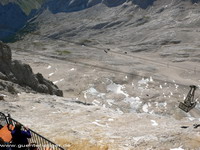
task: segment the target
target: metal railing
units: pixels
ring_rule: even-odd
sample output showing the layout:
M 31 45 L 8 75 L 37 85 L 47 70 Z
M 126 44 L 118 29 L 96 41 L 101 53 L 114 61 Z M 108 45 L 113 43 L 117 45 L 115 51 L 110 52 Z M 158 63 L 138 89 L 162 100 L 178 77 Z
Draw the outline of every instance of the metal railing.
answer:
M 40 149 L 38 150 L 65 150 L 65 149 L 51 141 L 41 135 L 30 129 L 29 129 L 31 133 L 31 138 L 29 139 L 29 143 L 34 145 Z M 5 114 L 0 112 L 0 123 L 3 127 L 4 126 L 8 124 L 13 125 L 11 126 L 15 126 L 16 123 L 20 123 L 22 125 L 22 129 L 26 129 L 25 128 L 21 123 L 10 117 L 10 115 L 6 116 Z

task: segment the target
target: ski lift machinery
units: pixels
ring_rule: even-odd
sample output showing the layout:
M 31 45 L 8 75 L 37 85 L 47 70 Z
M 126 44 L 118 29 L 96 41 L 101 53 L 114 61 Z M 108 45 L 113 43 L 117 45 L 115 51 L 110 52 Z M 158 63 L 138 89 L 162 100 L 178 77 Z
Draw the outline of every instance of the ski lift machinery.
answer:
M 186 98 L 185 98 L 184 102 L 180 102 L 179 104 L 179 108 L 186 112 L 188 112 L 196 106 L 197 102 L 195 100 L 194 102 L 194 97 L 195 91 L 197 87 L 195 85 L 191 85 L 190 88 L 190 89 L 189 93 L 188 93 Z

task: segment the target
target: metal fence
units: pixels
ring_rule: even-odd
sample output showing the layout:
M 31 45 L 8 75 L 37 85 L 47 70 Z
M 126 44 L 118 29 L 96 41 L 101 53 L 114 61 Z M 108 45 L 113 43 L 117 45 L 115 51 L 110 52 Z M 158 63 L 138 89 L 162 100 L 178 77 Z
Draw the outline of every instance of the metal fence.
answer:
M 31 137 L 32 136 L 29 140 L 29 143 L 34 145 L 40 149 L 38 150 L 65 150 L 65 149 L 51 141 L 41 135 L 30 129 L 29 129 L 31 133 Z M 11 125 L 15 126 L 16 123 L 20 123 L 21 125 L 21 123 L 10 117 L 10 115 L 6 116 L 6 115 L 0 112 L 0 123 L 3 127 L 4 126 L 8 124 L 12 124 Z M 22 129 L 24 129 L 26 128 L 22 125 Z

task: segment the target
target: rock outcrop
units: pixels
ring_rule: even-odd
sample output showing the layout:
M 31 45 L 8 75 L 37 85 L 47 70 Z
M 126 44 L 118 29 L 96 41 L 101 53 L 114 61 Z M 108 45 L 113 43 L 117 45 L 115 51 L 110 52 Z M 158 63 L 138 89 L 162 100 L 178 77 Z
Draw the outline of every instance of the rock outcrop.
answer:
M 26 87 L 30 88 L 35 91 L 42 93 L 47 93 L 52 95 L 63 96 L 63 92 L 55 85 L 50 81 L 45 79 L 40 73 L 34 74 L 31 68 L 28 64 L 24 64 L 20 61 L 16 60 L 12 61 L 12 55 L 11 50 L 8 45 L 4 44 L 5 43 L 0 42 L 0 79 L 3 80 L 10 81 L 21 86 L 22 87 Z M 5 84 L 6 83 L 2 84 L 5 88 Z

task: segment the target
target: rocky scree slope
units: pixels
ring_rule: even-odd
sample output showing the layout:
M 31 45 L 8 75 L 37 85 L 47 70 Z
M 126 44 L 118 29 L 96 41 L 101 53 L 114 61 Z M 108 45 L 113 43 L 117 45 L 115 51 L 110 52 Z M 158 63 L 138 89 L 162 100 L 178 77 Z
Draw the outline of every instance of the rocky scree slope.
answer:
M 25 64 L 18 60 L 14 60 L 13 62 L 12 58 L 11 49 L 5 44 L 1 42 L 0 43 L 0 90 L 6 90 L 9 92 L 13 93 L 13 94 L 18 92 L 18 90 L 22 90 L 25 89 L 25 91 L 29 91 L 33 90 L 42 93 L 47 93 L 53 95 L 63 96 L 63 95 L 62 91 L 58 89 L 58 87 L 51 82 L 43 78 L 42 74 L 38 73 L 37 74 L 33 74 L 31 67 L 29 65 Z

